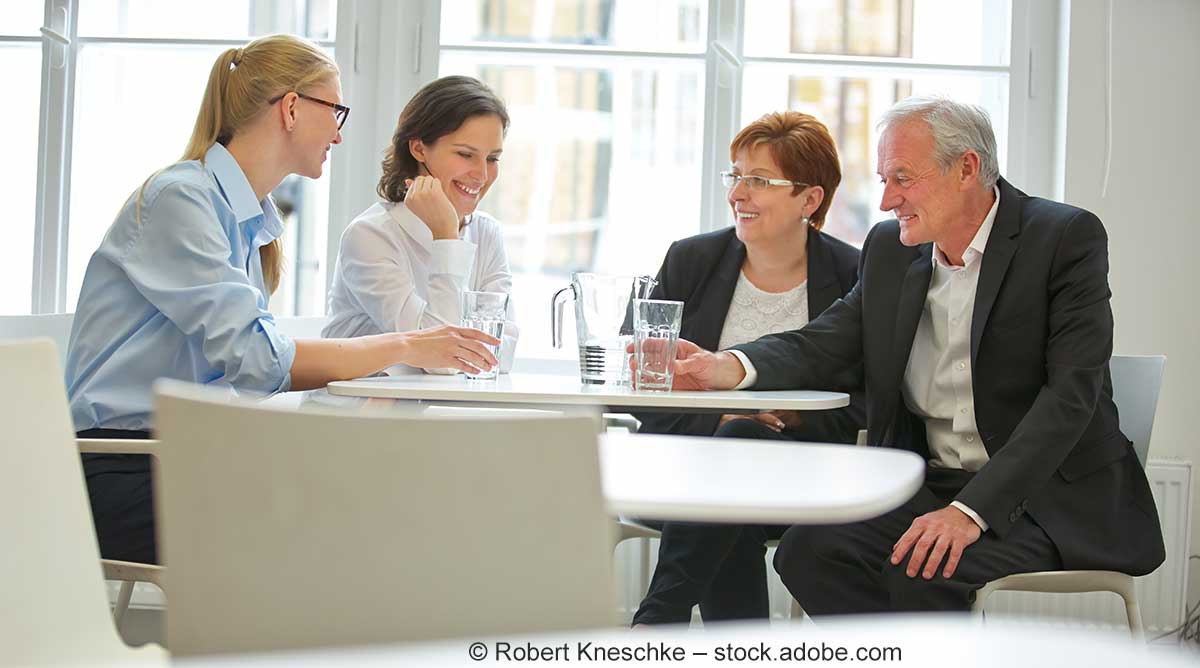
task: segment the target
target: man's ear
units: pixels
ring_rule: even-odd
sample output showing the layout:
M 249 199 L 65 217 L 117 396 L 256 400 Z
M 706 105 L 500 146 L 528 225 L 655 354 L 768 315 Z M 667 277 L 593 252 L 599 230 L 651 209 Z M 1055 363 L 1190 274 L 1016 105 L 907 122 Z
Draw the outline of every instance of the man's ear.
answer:
M 979 155 L 973 150 L 968 150 L 960 160 L 960 185 L 972 185 L 977 181 L 980 171 L 981 160 Z

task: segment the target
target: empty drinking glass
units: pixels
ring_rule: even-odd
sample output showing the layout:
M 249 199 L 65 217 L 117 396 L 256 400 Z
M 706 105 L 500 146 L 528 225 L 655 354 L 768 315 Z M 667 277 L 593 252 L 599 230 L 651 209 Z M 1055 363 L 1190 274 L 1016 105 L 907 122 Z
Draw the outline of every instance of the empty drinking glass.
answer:
M 462 326 L 476 329 L 497 338 L 501 338 L 506 317 L 509 297 L 506 293 L 475 291 L 464 291 L 462 299 Z M 481 369 L 474 373 L 468 372 L 464 374 L 470 379 L 494 379 L 497 375 L 499 364 L 497 366 L 489 369 Z M 486 345 L 486 347 L 499 359 L 499 346 Z
M 635 299 L 634 304 L 634 353 L 636 360 L 634 382 L 635 390 L 670 391 L 673 379 L 672 362 L 675 356 L 680 330 L 683 302 L 663 300 Z

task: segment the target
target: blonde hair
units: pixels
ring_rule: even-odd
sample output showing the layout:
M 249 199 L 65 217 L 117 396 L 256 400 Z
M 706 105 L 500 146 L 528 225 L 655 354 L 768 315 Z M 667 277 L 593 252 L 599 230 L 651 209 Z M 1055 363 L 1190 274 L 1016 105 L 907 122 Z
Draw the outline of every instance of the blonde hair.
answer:
M 237 132 L 266 110 L 269 101 L 288 92 L 303 92 L 338 75 L 339 71 L 335 62 L 316 45 L 293 35 L 279 34 L 258 38 L 239 48 L 227 49 L 218 57 L 211 70 L 194 127 L 181 161 L 196 160 L 203 162 L 205 155 L 214 143 L 227 144 Z M 277 239 L 259 249 L 264 279 L 269 292 L 273 293 L 278 286 L 283 272 L 282 240 Z M 142 198 L 146 186 L 157 176 L 157 172 L 143 184 L 138 196 L 136 216 L 139 224 Z

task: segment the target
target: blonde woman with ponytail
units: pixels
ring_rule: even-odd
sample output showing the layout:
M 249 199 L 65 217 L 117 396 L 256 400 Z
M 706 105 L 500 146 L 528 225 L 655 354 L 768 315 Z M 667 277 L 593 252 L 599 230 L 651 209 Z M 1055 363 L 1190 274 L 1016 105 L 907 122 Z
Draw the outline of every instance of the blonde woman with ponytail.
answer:
M 274 34 L 221 53 L 212 68 L 192 135 L 181 160 L 155 173 L 131 195 L 90 260 L 82 286 L 69 344 L 66 377 L 73 418 L 80 437 L 148 438 L 152 429 L 151 384 L 165 377 L 264 394 L 321 387 L 330 381 L 367 375 L 396 364 L 463 369 L 490 368 L 497 362 L 484 344 L 497 345 L 499 341 L 476 330 L 450 326 L 348 339 L 294 340 L 280 333 L 268 308 L 269 297 L 279 283 L 283 262 L 279 240 L 283 225 L 269 194 L 290 173 L 317 179 L 347 117 L 335 63 L 317 47 L 297 37 Z M 149 470 L 146 456 L 85 455 L 84 465 L 102 557 L 150 563 L 157 563 Z

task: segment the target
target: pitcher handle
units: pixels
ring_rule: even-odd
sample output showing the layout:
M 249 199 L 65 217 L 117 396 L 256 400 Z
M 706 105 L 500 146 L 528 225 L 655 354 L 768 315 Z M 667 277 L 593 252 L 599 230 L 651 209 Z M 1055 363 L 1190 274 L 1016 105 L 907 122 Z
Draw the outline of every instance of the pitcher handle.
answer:
M 551 308 L 552 344 L 556 348 L 562 348 L 562 325 L 563 311 L 565 304 L 565 297 L 560 298 L 564 292 L 570 291 L 574 297 L 574 285 L 569 285 L 553 293 Z

